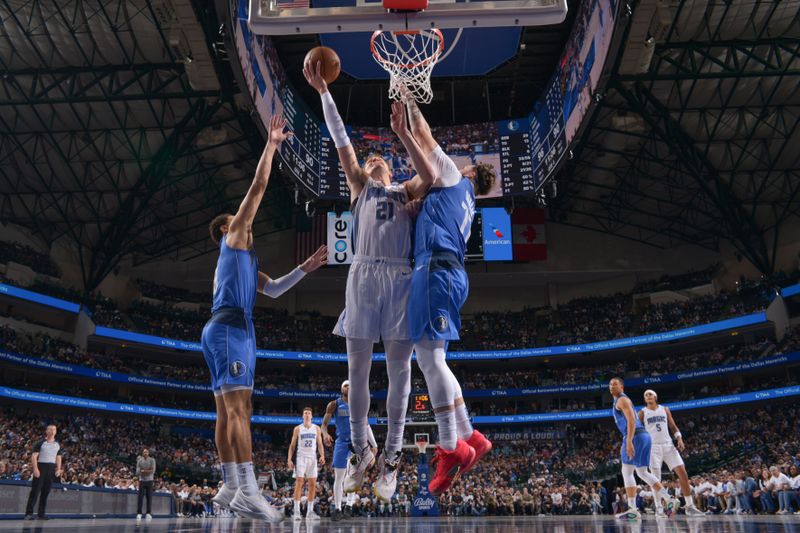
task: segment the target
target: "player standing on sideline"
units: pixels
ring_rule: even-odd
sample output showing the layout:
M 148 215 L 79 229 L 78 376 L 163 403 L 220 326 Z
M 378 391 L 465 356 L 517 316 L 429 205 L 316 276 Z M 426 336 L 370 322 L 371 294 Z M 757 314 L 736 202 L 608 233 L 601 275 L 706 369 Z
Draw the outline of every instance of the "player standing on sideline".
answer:
M 252 443 L 250 427 L 252 408 L 251 398 L 256 360 L 255 333 L 252 321 L 252 312 L 258 291 L 276 299 L 308 274 L 327 262 L 327 249 L 323 246 L 292 272 L 275 280 L 258 270 L 258 261 L 253 245 L 252 224 L 268 183 L 273 156 L 278 147 L 292 133 L 284 131 L 287 123 L 283 118 L 273 117 L 270 124 L 268 142 L 257 166 L 254 179 L 236 215 L 225 214 L 215 217 L 209 227 L 212 239 L 220 248 L 213 284 L 212 316 L 203 329 L 201 340 L 204 357 L 211 373 L 211 387 L 215 397 L 216 411 L 215 440 L 220 459 L 224 484 L 213 501 L 246 517 L 277 521 L 282 519 L 283 513 L 266 502 L 259 491 L 252 464 Z
M 343 517 L 342 506 L 345 472 L 350 453 L 351 440 L 350 435 L 350 414 L 348 401 L 349 389 L 349 381 L 345 380 L 341 385 L 341 396 L 327 405 L 321 428 L 324 446 L 330 446 L 334 443 L 327 429 L 332 418 L 334 419 L 336 430 L 336 437 L 333 454 L 333 466 L 335 475 L 333 488 L 334 498 L 334 507 L 331 512 L 332 521 L 340 521 Z M 373 453 L 377 452 L 377 446 L 372 429 L 368 425 L 368 441 Z M 348 506 L 351 507 L 357 493 L 353 492 L 348 494 Z
M 348 272 L 345 307 L 334 330 L 335 334 L 346 337 L 350 388 L 349 397 L 351 436 L 353 453 L 348 462 L 344 484 L 345 493 L 361 489 L 365 471 L 375 459 L 368 442 L 369 377 L 374 343 L 382 340 L 386 349 L 386 362 L 389 381 L 387 401 L 388 429 L 382 458 L 379 462 L 382 473 L 387 469 L 395 470 L 401 458 L 402 440 L 410 388 L 411 356 L 413 346 L 410 340 L 406 312 L 411 275 L 411 216 L 405 209 L 409 199 L 420 198 L 426 193 L 433 181 L 433 169 L 406 127 L 404 109 L 392 109 L 392 128 L 405 144 L 418 174 L 401 185 L 392 183 L 392 170 L 379 154 L 368 157 L 363 167 L 359 166 L 357 157 L 332 97 L 321 74 L 321 63 L 304 67 L 305 78 L 320 94 L 326 123 L 336 147 L 351 195 L 351 210 L 353 214 L 353 245 L 355 254 Z M 381 475 L 375 489 L 377 494 L 388 501 L 380 483 Z
M 312 423 L 312 407 L 305 407 L 303 411 L 303 423 L 295 427 L 289 449 L 287 461 L 289 469 L 293 470 L 293 476 L 295 480 L 293 519 L 297 521 L 302 519 L 300 506 L 304 483 L 308 483 L 307 509 L 306 520 L 319 520 L 320 518 L 313 509 L 316 492 L 316 480 L 318 476 L 317 461 L 317 451 L 319 451 L 319 466 L 325 465 L 325 453 L 319 426 Z M 296 463 L 292 458 L 296 454 Z
M 662 463 L 666 462 L 670 470 L 676 473 L 679 479 L 680 487 L 686 502 L 685 513 L 690 516 L 706 516 L 703 512 L 696 508 L 693 501 L 692 490 L 684 463 L 679 452 L 685 449 L 684 441 L 668 407 L 659 405 L 657 401 L 657 392 L 648 389 L 644 394 L 646 407 L 638 412 L 638 417 L 649 434 L 652 442 L 649 470 L 657 480 L 661 482 L 661 471 Z M 669 430 L 673 431 L 677 446 L 673 445 Z
M 657 478 L 649 472 L 650 458 L 652 443 L 649 435 L 636 416 L 635 410 L 631 401 L 624 392 L 624 381 L 616 376 L 609 381 L 609 390 L 614 400 L 612 411 L 612 416 L 624 439 L 621 448 L 622 475 L 627 496 L 628 510 L 616 515 L 620 519 L 641 519 L 641 514 L 635 504 L 637 486 L 634 472 L 652 488 L 657 515 L 663 516 L 664 512 L 661 500 L 666 502 L 667 512 L 671 514 L 677 512 L 679 503 L 676 499 L 672 498 Z
M 432 464 L 436 466 L 436 472 L 429 484 L 429 489 L 434 496 L 447 490 L 458 473 L 467 471 L 492 448 L 492 443 L 472 427 L 459 382 L 446 363 L 446 348 L 449 341 L 459 339 L 460 311 L 468 295 L 468 280 L 464 267 L 465 254 L 475 210 L 475 194 L 484 195 L 490 191 L 496 179 L 492 166 L 483 164 L 471 165 L 458 169 L 433 138 L 430 128 L 414 100 L 407 97 L 407 103 L 412 136 L 435 170 L 435 180 L 422 205 L 416 220 L 414 254 L 415 266 L 408 303 L 408 321 L 418 363 L 425 377 L 439 432 L 439 441 Z M 396 476 L 386 482 L 395 488 Z M 400 137 L 408 151 L 406 138 Z

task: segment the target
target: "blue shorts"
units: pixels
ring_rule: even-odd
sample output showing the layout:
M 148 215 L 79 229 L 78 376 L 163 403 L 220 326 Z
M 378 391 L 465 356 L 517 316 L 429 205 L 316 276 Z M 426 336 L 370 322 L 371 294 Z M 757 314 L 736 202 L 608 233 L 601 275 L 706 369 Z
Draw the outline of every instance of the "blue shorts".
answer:
M 223 386 L 226 392 L 233 390 L 253 389 L 256 358 L 255 331 L 251 320 L 238 313 L 227 313 L 223 310 L 216 313 L 204 327 L 201 338 L 202 350 L 211 375 L 211 388 L 215 395 L 221 394 Z
M 627 455 L 626 447 L 624 439 L 621 448 L 621 460 L 622 464 L 632 465 L 638 467 L 650 467 L 650 458 L 652 443 L 650 435 L 644 430 L 638 430 L 633 437 L 634 453 L 634 457 L 630 459 Z
M 440 266 L 435 259 L 433 261 L 429 258 L 418 258 L 412 275 L 407 317 L 409 324 L 411 341 L 417 342 L 422 339 L 435 340 L 458 340 L 461 323 L 460 311 L 468 296 L 469 284 L 466 272 L 459 266 Z
M 351 441 L 348 439 L 336 439 L 334 446 L 333 457 L 333 468 L 347 468 L 347 461 L 351 453 L 349 448 Z

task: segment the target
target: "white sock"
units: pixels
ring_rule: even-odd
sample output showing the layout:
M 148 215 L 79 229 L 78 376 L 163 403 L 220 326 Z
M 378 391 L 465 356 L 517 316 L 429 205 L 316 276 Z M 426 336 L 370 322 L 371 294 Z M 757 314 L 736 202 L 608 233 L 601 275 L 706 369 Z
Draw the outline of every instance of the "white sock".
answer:
M 350 382 L 349 398 L 348 399 L 350 415 L 351 441 L 355 450 L 361 452 L 368 444 L 368 412 L 370 404 L 369 387 L 369 377 L 372 361 L 373 341 L 366 339 L 356 339 L 346 338 L 348 357 L 348 378 Z
M 348 493 L 346 503 L 346 505 L 352 507 L 356 500 L 357 496 L 358 495 L 354 492 L 352 493 Z
M 455 407 L 455 418 L 457 429 L 458 438 L 465 440 L 468 440 L 472 435 L 474 430 L 469 418 L 469 413 L 465 404 L 463 403 Z
M 254 496 L 258 494 L 258 485 L 255 476 L 252 462 L 245 463 L 237 463 L 236 465 L 239 487 L 246 496 Z
M 414 345 L 409 341 L 385 341 L 387 373 L 389 380 L 389 384 L 386 404 L 388 420 L 387 434 L 385 444 L 385 450 L 388 458 L 402 449 L 403 437 L 408 401 L 411 389 L 411 356 Z
M 239 482 L 237 476 L 236 462 L 227 462 L 221 464 L 222 475 L 223 479 L 224 486 L 231 489 L 235 489 L 239 486 Z
M 686 495 L 685 497 L 686 505 L 690 507 L 692 507 L 694 506 L 693 497 L 690 495 Z
M 458 438 L 456 427 L 454 410 L 450 409 L 435 414 L 435 418 L 437 423 L 439 434 L 439 443 L 441 447 L 447 451 L 451 451 L 455 450 Z
M 343 486 L 346 469 L 344 468 L 334 468 L 335 475 L 334 482 L 333 490 L 334 496 L 334 505 L 337 510 L 341 510 L 342 506 L 342 501 L 344 492 L 343 490 Z
M 635 497 L 633 498 L 628 497 L 627 499 L 628 505 L 629 510 L 633 511 L 637 510 Z
M 301 502 L 298 500 L 294 500 L 294 511 L 297 513 L 301 512 L 300 511 L 300 506 Z

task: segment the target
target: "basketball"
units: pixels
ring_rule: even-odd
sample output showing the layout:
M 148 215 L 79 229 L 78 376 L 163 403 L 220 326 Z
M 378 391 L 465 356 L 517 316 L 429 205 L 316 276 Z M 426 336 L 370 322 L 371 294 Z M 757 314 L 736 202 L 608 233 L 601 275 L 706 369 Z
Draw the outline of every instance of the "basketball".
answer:
M 334 82 L 338 77 L 340 73 L 340 69 L 341 65 L 339 57 L 333 49 L 323 46 L 319 46 L 310 50 L 306 55 L 304 61 L 304 67 L 310 64 L 314 67 L 320 60 L 322 64 L 321 73 L 327 84 Z

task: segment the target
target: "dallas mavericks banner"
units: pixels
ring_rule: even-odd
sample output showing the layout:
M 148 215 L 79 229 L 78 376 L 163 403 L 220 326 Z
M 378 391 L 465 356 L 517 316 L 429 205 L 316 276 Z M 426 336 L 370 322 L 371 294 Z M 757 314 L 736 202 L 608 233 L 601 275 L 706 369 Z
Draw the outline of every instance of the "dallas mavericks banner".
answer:
M 10 285 L 0 283 L 0 295 L 6 295 L 32 302 L 55 308 L 72 313 L 77 314 L 80 310 L 80 305 L 76 303 L 49 296 L 35 292 L 23 289 Z
M 451 352 L 447 354 L 447 360 L 485 360 L 570 355 L 634 347 L 671 341 L 754 325 L 767 323 L 765 311 L 688 328 L 628 338 L 584 344 L 511 350 Z M 95 330 L 96 336 L 161 347 L 192 351 L 202 351 L 199 343 L 176 340 L 99 326 Z M 259 349 L 256 353 L 258 358 L 285 360 L 332 362 L 347 362 L 347 354 L 335 353 L 277 351 Z M 385 361 L 385 353 L 373 354 L 373 361 Z
M 353 217 L 351 212 L 347 211 L 338 216 L 335 212 L 328 212 L 327 233 L 328 261 L 328 265 L 336 265 L 351 264 L 354 254 L 352 246 L 352 235 Z
M 144 415 L 201 420 L 215 420 L 215 413 L 110 402 L 16 389 L 8 387 L 0 387 L 0 397 L 17 400 L 59 405 L 63 407 L 73 407 Z M 672 411 L 677 411 L 731 405 L 800 396 L 800 386 L 793 386 L 725 396 L 705 398 L 666 404 Z M 478 425 L 485 424 L 503 425 L 510 424 L 569 421 L 611 417 L 611 408 L 598 410 L 550 413 L 537 413 L 502 416 L 475 416 L 472 423 Z M 302 416 L 269 416 L 255 415 L 250 418 L 254 424 L 277 425 L 296 425 L 302 422 Z M 385 419 L 369 418 L 369 424 L 386 425 Z M 312 420 L 316 424 L 321 424 L 321 418 L 317 417 Z

